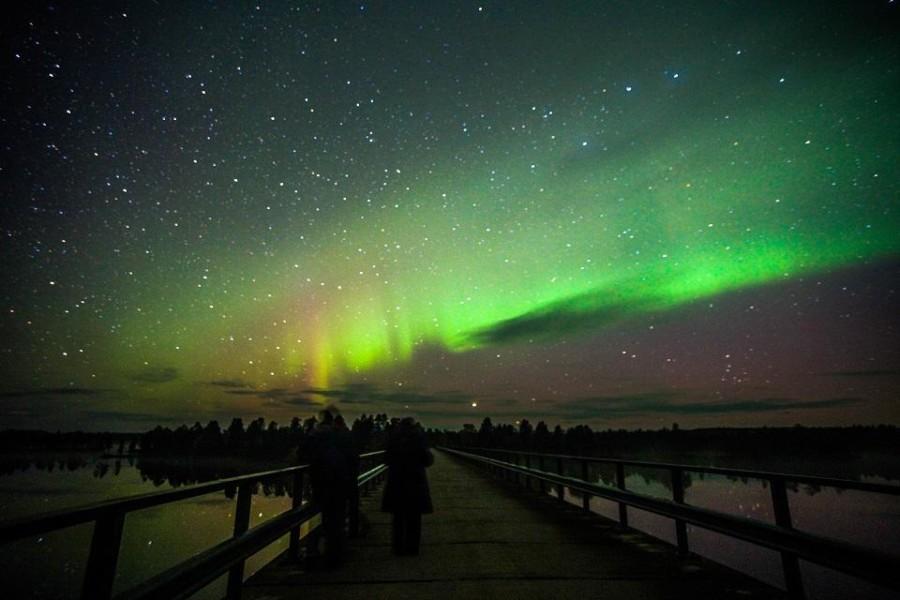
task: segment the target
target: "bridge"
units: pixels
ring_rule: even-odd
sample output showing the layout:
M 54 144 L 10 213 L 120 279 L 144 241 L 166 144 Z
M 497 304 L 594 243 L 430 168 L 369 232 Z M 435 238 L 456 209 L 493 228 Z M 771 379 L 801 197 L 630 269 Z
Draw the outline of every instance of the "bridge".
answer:
M 900 496 L 900 486 L 796 475 L 661 463 L 490 450 L 441 449 L 429 474 L 436 512 L 424 518 L 421 555 L 394 557 L 390 547 L 390 516 L 379 512 L 380 494 L 371 492 L 387 471 L 380 451 L 361 455 L 362 523 L 360 535 L 352 540 L 344 564 L 335 570 L 305 569 L 300 528 L 316 522 L 317 514 L 305 498 L 307 465 L 215 481 L 0 523 L 0 544 L 93 520 L 94 531 L 81 598 L 85 599 L 187 598 L 224 574 L 228 576 L 227 598 L 255 600 L 296 599 L 314 596 L 332 598 L 439 598 L 460 597 L 579 598 L 584 597 L 629 598 L 803 598 L 804 588 L 798 562 L 802 559 L 832 568 L 892 590 L 900 590 L 900 559 L 879 551 L 792 529 L 786 484 L 803 483 Z M 233 537 L 129 590 L 112 595 L 125 515 L 132 511 L 227 489 L 237 490 Z M 712 473 L 765 480 L 771 490 L 775 525 L 685 504 L 683 480 L 686 472 Z M 688 525 L 718 532 L 781 552 L 786 590 L 777 589 L 689 552 Z M 286 478 L 292 480 L 292 509 L 249 529 L 251 486 Z M 668 471 L 672 485 L 672 500 L 641 495 L 625 489 L 625 472 L 632 467 Z M 629 508 L 645 510 L 673 519 L 677 543 L 672 546 L 628 527 Z M 245 578 L 245 559 L 287 534 L 290 549 L 256 573 Z M 603 518 L 589 509 L 592 496 L 618 502 L 618 521 Z M 615 486 L 600 485 L 591 470 L 601 464 L 615 468 Z M 564 500 L 566 493 L 582 498 L 580 506 Z

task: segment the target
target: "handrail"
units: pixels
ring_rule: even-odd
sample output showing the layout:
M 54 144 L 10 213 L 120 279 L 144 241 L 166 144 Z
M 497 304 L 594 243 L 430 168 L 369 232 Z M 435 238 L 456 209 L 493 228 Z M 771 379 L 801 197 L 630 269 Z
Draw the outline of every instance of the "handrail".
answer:
M 523 475 L 527 481 L 532 479 L 557 485 L 560 500 L 564 486 L 584 494 L 584 509 L 589 510 L 588 499 L 592 495 L 620 503 L 620 522 L 627 526 L 626 505 L 675 519 L 679 550 L 687 553 L 687 523 L 781 552 L 788 593 L 793 597 L 804 597 L 797 559 L 800 558 L 900 591 L 900 558 L 889 554 L 850 543 L 792 529 L 786 497 L 780 500 L 784 490 L 782 474 L 766 474 L 772 478 L 776 521 L 775 525 L 685 504 L 680 479 L 684 465 L 668 465 L 673 474 L 673 500 L 666 500 L 624 490 L 624 477 L 620 470 L 617 474 L 617 488 L 606 487 L 581 479 L 483 456 L 451 448 L 440 448 L 449 453 L 502 470 Z M 589 461 L 589 457 L 571 457 L 552 455 L 557 460 L 570 459 Z M 513 453 L 535 456 L 536 453 Z M 622 461 L 631 465 L 635 461 Z M 551 455 L 536 455 L 549 458 Z
M 299 527 L 305 519 L 297 521 L 296 517 L 305 513 L 307 506 L 303 501 L 304 476 L 310 465 L 301 465 L 291 467 L 248 474 L 167 490 L 142 494 L 0 522 L 0 543 L 5 543 L 63 528 L 90 522 L 95 522 L 81 598 L 106 599 L 111 597 L 125 516 L 131 512 L 232 488 L 237 490 L 237 507 L 235 511 L 234 537 L 194 558 L 214 556 L 229 556 L 238 548 L 256 548 L 229 563 L 228 567 L 218 571 L 217 576 L 231 569 L 228 590 L 228 599 L 239 598 L 243 574 L 243 560 L 284 533 L 290 533 L 290 552 L 295 555 L 299 548 Z M 293 476 L 292 508 L 262 525 L 248 531 L 251 493 L 253 485 L 286 476 Z M 358 476 L 358 487 L 366 486 L 387 469 L 382 464 Z M 244 538 L 253 532 L 252 541 L 265 539 L 275 528 L 281 533 L 259 547 Z M 178 570 L 188 563 L 209 566 L 204 562 L 190 559 L 150 581 L 154 581 L 170 572 Z M 361 460 L 384 455 L 384 450 L 359 454 Z M 173 597 L 170 592 L 157 597 Z M 270 525 L 274 521 L 278 526 Z
M 131 512 L 219 491 L 249 483 L 261 483 L 284 476 L 306 471 L 310 465 L 300 465 L 279 469 L 259 472 L 196 484 L 173 489 L 134 495 L 95 503 L 8 520 L 0 522 L 0 543 L 9 542 L 62 528 L 95 521 L 100 517 L 111 512 Z M 383 450 L 360 454 L 360 459 L 370 458 L 382 454 Z
M 0 522 L 0 542 L 6 542 L 41 534 L 49 531 L 93 521 L 104 514 L 111 512 L 131 512 L 215 492 L 246 483 L 258 483 L 282 476 L 304 471 L 309 468 L 309 464 L 282 469 L 262 472 L 196 484 L 173 489 L 134 495 L 36 515 Z
M 301 524 L 314 516 L 314 510 L 307 504 L 301 508 L 291 509 L 256 527 L 241 536 L 231 538 L 183 562 L 136 587 L 115 596 L 115 600 L 174 600 L 178 598 L 185 598 L 198 591 L 228 571 L 247 557 L 257 552 L 280 537 L 290 528 Z
M 900 495 L 900 485 L 896 485 L 810 475 L 762 471 L 734 468 L 646 461 L 608 457 L 596 457 L 532 452 L 494 448 L 472 447 L 465 450 L 491 452 L 558 459 L 584 461 L 595 463 L 620 464 L 627 466 L 664 470 L 678 469 L 682 471 L 723 475 L 742 478 L 768 480 L 779 479 L 812 485 L 831 487 L 894 495 Z
M 133 588 L 115 596 L 115 600 L 175 600 L 188 597 L 204 587 L 251 555 L 283 536 L 285 532 L 311 519 L 317 514 L 312 506 L 305 503 L 302 507 L 291 509 L 249 530 L 243 535 L 229 539 L 208 550 L 201 553 Z M 383 473 L 387 467 L 382 464 L 359 476 L 358 485 L 362 487 Z

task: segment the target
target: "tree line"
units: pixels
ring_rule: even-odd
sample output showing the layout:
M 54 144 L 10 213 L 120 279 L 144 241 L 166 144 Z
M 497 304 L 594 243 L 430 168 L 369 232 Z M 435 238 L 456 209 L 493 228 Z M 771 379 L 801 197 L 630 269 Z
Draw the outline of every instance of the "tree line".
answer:
M 578 425 L 567 428 L 557 425 L 551 429 L 543 420 L 534 425 L 526 419 L 510 424 L 494 424 L 490 417 L 485 417 L 479 427 L 468 424 L 457 430 L 429 431 L 431 444 L 458 447 L 479 447 L 590 456 L 628 457 L 656 455 L 661 458 L 665 456 L 702 453 L 713 451 L 720 453 L 745 453 L 758 450 L 770 454 L 830 455 L 866 451 L 894 452 L 900 441 L 900 430 L 892 425 L 837 427 L 808 427 L 714 428 L 683 430 L 675 422 L 672 427 L 655 430 L 593 430 L 589 425 Z
M 892 425 L 838 427 L 718 428 L 683 430 L 677 424 L 657 430 L 592 429 L 589 425 L 549 426 L 542 420 L 533 425 L 527 418 L 511 423 L 496 423 L 486 416 L 479 426 L 467 424 L 458 429 L 428 429 L 426 433 L 432 446 L 479 447 L 589 456 L 628 457 L 661 460 L 713 454 L 738 456 L 756 454 L 772 456 L 844 457 L 865 452 L 893 455 L 900 442 L 900 429 Z M 317 422 L 315 417 L 292 419 L 286 427 L 259 417 L 246 424 L 236 416 L 225 429 L 215 420 L 172 428 L 159 426 L 142 434 L 31 431 L 27 430 L 8 430 L 0 432 L 0 452 L 7 454 L 33 450 L 103 452 L 110 454 L 151 457 L 229 456 L 278 460 L 291 464 L 301 457 L 304 441 Z M 385 414 L 362 414 L 349 425 L 360 452 L 381 449 L 395 419 Z
M 190 427 L 183 425 L 173 430 L 159 426 L 141 435 L 139 439 L 139 454 L 146 456 L 236 456 L 265 459 L 282 459 L 291 460 L 296 457 L 301 459 L 306 438 L 318 423 L 314 416 L 303 420 L 295 416 L 287 426 L 280 426 L 274 421 L 266 422 L 264 418 L 253 419 L 245 428 L 243 418 L 235 417 L 224 430 L 216 420 L 209 421 L 205 426 L 198 422 Z M 386 414 L 362 415 L 354 420 L 349 427 L 359 451 L 364 452 L 383 447 L 385 436 L 393 423 Z

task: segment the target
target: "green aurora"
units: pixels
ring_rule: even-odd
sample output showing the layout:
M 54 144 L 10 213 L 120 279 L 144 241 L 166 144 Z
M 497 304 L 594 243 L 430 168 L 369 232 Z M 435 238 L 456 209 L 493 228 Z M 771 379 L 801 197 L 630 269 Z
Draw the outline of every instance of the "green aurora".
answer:
M 529 342 L 594 331 L 606 324 L 642 314 L 659 312 L 735 290 L 837 269 L 894 255 L 900 250 L 895 194 L 878 179 L 895 168 L 895 140 L 886 132 L 898 130 L 897 110 L 868 111 L 864 99 L 882 95 L 896 80 L 861 71 L 851 82 L 834 73 L 807 83 L 799 93 L 777 89 L 743 112 L 686 121 L 683 128 L 635 148 L 620 139 L 620 151 L 603 150 L 603 136 L 586 136 L 587 144 L 560 141 L 568 131 L 589 130 L 588 123 L 556 128 L 535 114 L 526 123 L 543 142 L 523 156 L 515 133 L 501 138 L 485 153 L 516 157 L 482 166 L 471 151 L 425 176 L 420 165 L 398 168 L 389 188 L 366 199 L 361 214 L 305 242 L 283 238 L 262 261 L 222 268 L 218 279 L 241 282 L 245 289 L 240 300 L 198 294 L 179 298 L 178 314 L 191 314 L 189 325 L 154 337 L 150 363 L 162 363 L 175 346 L 202 363 L 212 340 L 231 340 L 202 371 L 219 361 L 254 381 L 287 376 L 320 387 L 347 383 L 370 369 L 407 361 L 418 346 L 435 343 L 460 352 L 488 345 Z M 235 337 L 250 341 L 236 355 L 250 357 L 243 366 L 229 361 Z M 137 332 L 146 329 L 147 316 L 137 316 L 124 326 Z M 852 131 L 846 126 L 847 114 L 855 115 Z M 650 135 L 637 126 L 628 135 Z
M 897 174 L 900 122 L 898 51 L 889 21 L 852 3 L 815 15 L 802 3 L 653 6 L 572 2 L 547 15 L 538 7 L 443 5 L 439 7 L 260 8 L 144 7 L 110 27 L 106 14 L 41 13 L 42 31 L 78 32 L 77 41 L 20 32 L 12 38 L 17 51 L 9 72 L 27 98 L 9 98 L 19 129 L 6 153 L 16 167 L 5 212 L 9 244 L 3 326 L 6 391 L 77 388 L 125 413 L 256 411 L 267 393 L 364 384 L 394 386 L 420 353 L 436 348 L 461 358 L 498 347 L 527 353 L 566 340 L 598 340 L 620 324 L 638 324 L 734 293 L 896 260 L 900 252 Z M 81 30 L 95 32 L 97 44 L 80 45 Z M 9 410 L 38 415 L 22 401 Z

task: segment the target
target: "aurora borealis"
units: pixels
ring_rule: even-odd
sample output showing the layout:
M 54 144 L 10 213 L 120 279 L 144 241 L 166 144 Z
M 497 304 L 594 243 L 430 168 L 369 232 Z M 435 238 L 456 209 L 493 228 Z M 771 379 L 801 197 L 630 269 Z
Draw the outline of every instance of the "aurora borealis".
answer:
M 350 411 L 412 412 L 435 424 L 524 416 L 625 426 L 897 422 L 900 222 L 897 173 L 900 120 L 896 5 L 869 1 L 830 4 L 709 2 L 415 3 L 208 3 L 40 4 L 13 17 L 3 54 L 3 208 L 2 425 L 136 429 L 160 422 L 256 415 L 282 420 L 336 400 Z

